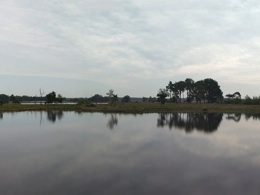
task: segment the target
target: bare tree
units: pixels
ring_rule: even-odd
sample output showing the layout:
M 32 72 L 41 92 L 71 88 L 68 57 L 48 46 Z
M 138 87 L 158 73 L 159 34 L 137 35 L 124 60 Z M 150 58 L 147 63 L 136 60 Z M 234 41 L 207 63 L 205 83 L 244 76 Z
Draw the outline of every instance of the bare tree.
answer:
M 114 94 L 114 90 L 112 89 L 110 89 L 108 93 L 105 94 L 108 95 L 109 99 L 109 104 L 111 104 L 111 105 L 115 103 L 118 99 L 117 94 Z
M 42 98 L 45 93 L 40 87 L 39 91 L 41 99 L 42 102 Z M 42 104 L 42 103 L 41 102 L 41 104 Z

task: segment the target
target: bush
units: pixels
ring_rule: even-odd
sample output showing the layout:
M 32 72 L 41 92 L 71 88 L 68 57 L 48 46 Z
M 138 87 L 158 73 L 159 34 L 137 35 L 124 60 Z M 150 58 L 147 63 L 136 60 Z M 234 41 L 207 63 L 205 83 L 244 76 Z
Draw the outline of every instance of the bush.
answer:
M 259 97 L 253 96 L 255 97 L 251 98 L 247 95 L 244 100 L 243 103 L 247 105 L 260 105 L 260 95 Z
M 126 102 L 124 103 L 130 102 L 130 97 L 131 96 L 127 95 L 123 97 L 121 101 L 122 102 Z
M 247 94 L 244 101 L 244 105 L 245 104 L 249 105 L 253 103 L 251 98 L 250 98 Z
M 254 105 L 260 105 L 260 97 L 253 97 L 253 100 L 252 101 Z
M 96 107 L 96 105 L 86 100 L 82 100 L 82 101 L 77 102 L 77 105 L 81 106 L 90 107 Z

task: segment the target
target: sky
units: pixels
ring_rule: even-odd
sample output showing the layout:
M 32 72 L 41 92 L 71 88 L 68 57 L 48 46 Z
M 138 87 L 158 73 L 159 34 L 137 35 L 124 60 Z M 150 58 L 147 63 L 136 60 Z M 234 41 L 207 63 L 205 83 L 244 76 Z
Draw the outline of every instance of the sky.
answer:
M 126 0 L 46 0 L 42 1 L 28 0 L 0 0 L 0 93 L 11 95 L 40 95 L 40 89 L 46 93 L 54 91 L 65 97 L 90 97 L 96 94 L 105 95 L 111 89 L 119 96 L 144 97 L 155 96 L 160 88 L 165 88 L 169 81 L 175 82 L 191 78 L 195 81 L 211 78 L 218 82 L 224 95 L 238 91 L 244 96 L 260 96 L 260 1 L 256 0 Z

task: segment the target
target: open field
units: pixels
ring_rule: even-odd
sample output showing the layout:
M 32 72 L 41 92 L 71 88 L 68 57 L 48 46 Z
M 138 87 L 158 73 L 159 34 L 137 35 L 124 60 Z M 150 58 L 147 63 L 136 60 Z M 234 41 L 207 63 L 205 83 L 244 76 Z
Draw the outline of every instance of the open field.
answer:
M 36 105 L 9 104 L 5 104 L 0 106 L 0 112 L 26 111 L 37 111 L 52 110 L 75 111 L 98 112 L 109 112 L 132 113 L 147 113 L 170 112 L 212 112 L 235 113 L 260 113 L 260 105 L 249 105 L 215 104 L 193 104 L 183 103 L 179 104 L 171 103 L 167 103 L 161 107 L 160 103 L 147 103 L 139 102 L 137 103 L 118 103 L 114 105 L 102 104 L 84 106 L 86 105 L 64 104 L 55 104 L 43 105 L 45 104 L 40 105 L 34 104 Z

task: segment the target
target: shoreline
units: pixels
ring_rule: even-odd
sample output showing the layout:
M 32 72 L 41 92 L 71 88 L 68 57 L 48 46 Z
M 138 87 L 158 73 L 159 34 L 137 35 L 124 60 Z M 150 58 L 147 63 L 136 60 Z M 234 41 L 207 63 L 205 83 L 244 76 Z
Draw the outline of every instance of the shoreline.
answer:
M 46 105 L 42 104 L 33 104 L 29 105 L 19 104 L 5 104 L 0 106 L 0 112 L 9 112 L 32 111 L 43 111 L 54 110 L 69 111 L 92 112 L 117 113 L 151 113 L 174 112 L 193 112 L 224 113 L 251 113 L 255 114 L 260 113 L 260 105 L 252 105 L 230 104 L 207 104 L 202 103 L 196 104 L 198 103 L 166 103 L 161 106 L 159 102 L 152 103 L 140 102 L 134 103 L 116 103 L 115 105 L 103 104 L 91 104 L 86 106 L 82 105 L 70 104 L 50 104 Z

